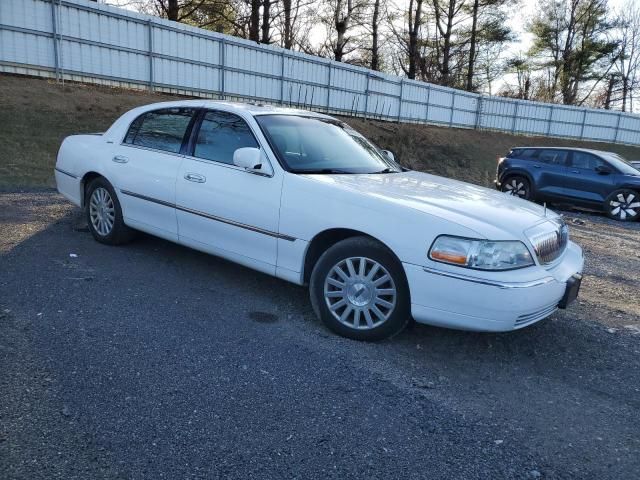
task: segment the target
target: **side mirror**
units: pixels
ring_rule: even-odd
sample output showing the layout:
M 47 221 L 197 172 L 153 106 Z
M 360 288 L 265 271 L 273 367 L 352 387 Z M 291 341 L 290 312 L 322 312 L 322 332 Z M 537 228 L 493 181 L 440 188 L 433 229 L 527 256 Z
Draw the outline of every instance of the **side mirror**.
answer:
M 233 161 L 234 165 L 249 170 L 260 170 L 262 167 L 262 153 L 261 149 L 252 147 L 245 147 L 235 150 L 233 156 Z
M 395 156 L 392 151 L 388 150 L 382 150 L 382 151 L 390 160 L 395 161 Z
M 601 175 L 607 175 L 612 173 L 612 171 L 610 167 L 604 165 L 600 165 L 595 168 L 595 170 L 596 172 Z

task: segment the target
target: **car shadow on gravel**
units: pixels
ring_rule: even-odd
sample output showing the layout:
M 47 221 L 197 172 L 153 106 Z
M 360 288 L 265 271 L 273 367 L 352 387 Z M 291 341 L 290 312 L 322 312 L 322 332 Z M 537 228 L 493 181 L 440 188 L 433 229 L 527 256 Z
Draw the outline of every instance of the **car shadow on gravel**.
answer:
M 606 317 L 616 313 L 605 304 L 592 304 L 587 299 L 536 324 L 515 332 L 496 334 L 456 331 L 414 324 L 393 339 L 375 343 L 363 343 L 340 338 L 330 333 L 313 314 L 305 289 L 206 254 L 143 234 L 127 247 L 109 247 L 97 243 L 83 227 L 80 211 L 52 206 L 46 215 L 39 213 L 46 202 L 33 198 L 30 205 L 22 203 L 14 218 L 6 211 L 0 225 L 12 242 L 0 258 L 1 309 L 9 310 L 15 342 L 6 336 L 4 348 L 12 357 L 8 400 L 19 406 L 19 418 L 28 418 L 34 409 L 24 393 L 24 386 L 45 377 L 68 376 L 67 366 L 93 361 L 77 355 L 89 346 L 102 349 L 97 375 L 108 376 L 117 355 L 136 355 L 136 371 L 163 382 L 155 357 L 158 348 L 183 351 L 192 341 L 202 342 L 212 359 L 226 354 L 233 363 L 245 360 L 233 357 L 233 345 L 256 345 L 257 352 L 290 344 L 289 362 L 301 361 L 296 355 L 317 356 L 383 384 L 393 385 L 394 392 L 414 402 L 435 402 L 449 409 L 452 415 L 501 430 L 496 442 L 510 442 L 524 449 L 523 454 L 543 459 L 549 471 L 572 472 L 576 476 L 622 477 L 638 468 L 640 420 L 640 337 L 621 329 L 612 332 Z M 173 376 L 188 375 L 194 360 L 176 356 L 169 367 Z M 116 338 L 130 337 L 126 352 L 111 346 Z M 54 394 L 53 405 L 41 412 L 43 419 L 52 409 L 64 411 Z M 94 396 L 108 386 L 92 386 Z M 20 373 L 25 364 L 36 372 Z M 37 449 L 34 438 L 25 442 Z M 70 445 L 70 454 L 82 447 Z M 60 399 L 76 393 L 60 393 Z M 215 344 L 231 351 L 216 350 Z

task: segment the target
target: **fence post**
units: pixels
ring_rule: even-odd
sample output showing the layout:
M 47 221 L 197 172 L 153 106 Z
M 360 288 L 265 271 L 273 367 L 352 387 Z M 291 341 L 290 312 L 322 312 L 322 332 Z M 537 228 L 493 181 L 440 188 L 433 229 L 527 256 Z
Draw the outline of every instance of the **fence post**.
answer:
M 327 82 L 328 88 L 327 94 L 326 109 L 328 113 L 330 110 L 331 103 L 332 79 L 332 65 L 331 60 L 328 60 L 328 84 Z
M 583 110 L 582 125 L 581 123 L 580 139 L 583 140 L 584 138 L 584 132 L 586 120 L 587 113 L 587 109 L 586 108 Z
M 516 125 L 518 117 L 519 109 L 519 102 L 516 100 L 514 100 L 515 106 L 512 122 L 512 126 L 511 130 L 512 134 L 515 134 L 516 130 Z
M 51 0 L 51 7 L 52 29 L 53 46 L 54 58 L 55 78 L 57 83 L 60 79 L 60 68 L 59 64 L 58 43 L 57 25 L 56 8 L 55 0 Z
M 550 104 L 549 107 L 549 115 L 547 119 L 547 123 L 546 136 L 550 136 L 551 125 L 553 116 L 553 112 L 554 108 L 553 104 Z
M 426 85 L 427 93 L 426 101 L 425 108 L 426 106 L 425 113 L 425 123 L 429 123 L 429 114 L 430 98 L 431 86 L 428 82 Z
M 153 71 L 154 67 L 153 62 L 153 28 L 152 21 L 150 18 L 147 22 L 148 32 L 148 45 L 149 67 L 149 91 L 153 93 L 154 87 L 154 82 Z
M 365 120 L 367 118 L 368 108 L 369 93 L 370 79 L 370 75 L 367 71 L 366 78 L 365 98 L 364 115 Z
M 481 93 L 478 98 L 477 106 L 476 111 L 475 126 L 473 127 L 477 130 L 480 128 L 481 124 L 481 119 L 483 103 L 483 96 Z
M 280 86 L 280 105 L 284 105 L 284 94 L 285 62 L 285 53 L 284 48 L 281 52 L 281 65 Z
M 403 97 L 403 92 L 404 82 L 402 77 L 400 80 L 400 89 L 399 104 L 398 109 L 397 122 L 400 122 L 401 118 L 402 107 Z
M 220 99 L 223 100 L 225 99 L 225 49 L 226 51 L 225 44 L 225 40 L 222 36 L 219 43 L 219 48 L 220 66 L 219 71 L 220 69 Z
M 450 108 L 451 112 L 450 113 L 449 127 L 451 127 L 453 124 L 454 110 L 455 103 L 456 93 L 455 91 L 452 91 L 452 98 Z
M 615 129 L 615 133 L 613 141 L 614 143 L 618 143 L 619 129 L 621 121 L 622 116 L 622 112 L 618 112 L 617 120 Z

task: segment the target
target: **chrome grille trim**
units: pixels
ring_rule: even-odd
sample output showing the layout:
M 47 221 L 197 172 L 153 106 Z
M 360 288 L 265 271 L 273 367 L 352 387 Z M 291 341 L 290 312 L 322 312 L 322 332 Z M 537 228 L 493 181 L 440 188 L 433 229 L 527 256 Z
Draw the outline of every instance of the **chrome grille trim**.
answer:
M 552 263 L 562 255 L 567 247 L 569 235 L 568 234 L 568 227 L 563 223 L 561 223 L 556 230 L 539 234 L 530 239 L 538 259 L 541 264 L 546 265 Z

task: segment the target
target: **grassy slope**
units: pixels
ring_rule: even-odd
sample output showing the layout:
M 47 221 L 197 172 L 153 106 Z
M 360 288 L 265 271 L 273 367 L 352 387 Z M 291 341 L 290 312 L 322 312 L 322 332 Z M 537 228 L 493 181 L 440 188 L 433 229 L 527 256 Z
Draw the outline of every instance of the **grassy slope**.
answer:
M 46 80 L 23 77 L 0 75 L 0 188 L 53 186 L 53 170 L 56 152 L 62 139 L 69 134 L 103 131 L 120 115 L 135 106 L 175 98 L 170 96 L 95 86 L 72 84 L 59 85 Z M 501 133 L 363 120 L 354 118 L 344 119 L 380 146 L 394 151 L 401 162 L 413 168 L 489 186 L 493 179 L 496 155 L 503 155 L 513 146 L 530 144 L 554 146 L 577 146 L 613 150 L 629 158 L 640 158 L 640 148 L 607 144 L 535 137 L 516 136 Z

